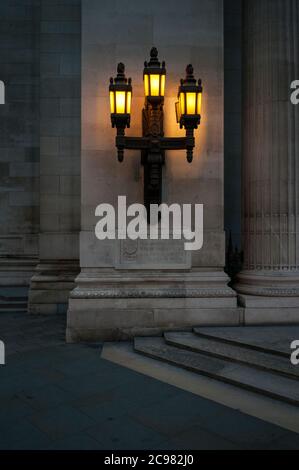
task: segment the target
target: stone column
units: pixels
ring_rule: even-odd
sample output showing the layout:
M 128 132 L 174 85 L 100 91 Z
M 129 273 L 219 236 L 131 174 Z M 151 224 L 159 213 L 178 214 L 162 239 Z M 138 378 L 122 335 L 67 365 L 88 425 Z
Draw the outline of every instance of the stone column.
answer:
M 40 63 L 40 223 L 39 246 L 40 260 L 35 273 L 31 280 L 29 299 L 29 313 L 65 313 L 67 308 L 69 292 L 74 286 L 74 279 L 78 272 L 79 245 L 78 236 L 80 228 L 80 81 L 81 74 L 80 59 L 81 4 L 80 0 L 51 1 L 41 0 Z
M 287 323 L 299 321 L 299 141 L 299 107 L 291 104 L 290 99 L 291 92 L 290 85 L 292 81 L 299 78 L 299 5 L 297 0 L 246 0 L 244 4 L 244 56 L 243 79 L 244 88 L 243 107 L 243 238 L 245 259 L 244 268 L 240 275 L 236 286 L 241 303 L 245 308 L 245 322 L 249 324 L 270 323 Z

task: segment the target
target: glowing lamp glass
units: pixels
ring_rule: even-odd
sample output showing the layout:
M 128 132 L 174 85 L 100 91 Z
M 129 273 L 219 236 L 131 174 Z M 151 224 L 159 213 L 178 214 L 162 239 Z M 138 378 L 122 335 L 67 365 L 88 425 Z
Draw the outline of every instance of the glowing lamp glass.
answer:
M 113 91 L 110 91 L 110 110 L 111 114 L 115 114 L 115 96 Z
M 151 96 L 155 97 L 160 96 L 160 75 L 158 74 L 151 74 L 150 77 L 150 92 Z
M 126 102 L 126 92 L 124 91 L 116 91 L 116 114 L 125 114 Z
M 165 91 L 165 75 L 157 74 L 145 74 L 144 77 L 144 86 L 145 96 L 148 97 L 164 97 Z
M 180 92 L 179 97 L 180 110 L 182 115 L 200 115 L 201 113 L 202 98 L 202 94 L 197 92 Z
M 187 92 L 186 95 L 186 114 L 189 115 L 193 115 L 197 114 L 196 111 L 196 92 Z
M 163 98 L 164 97 L 165 91 L 165 87 L 166 75 L 161 75 L 161 87 L 160 94 Z
M 185 95 L 184 93 L 180 93 L 179 98 L 180 108 L 181 114 L 185 114 Z
M 198 93 L 197 98 L 197 114 L 201 115 L 199 114 L 201 114 L 202 100 L 202 93 L 200 93 L 202 92 Z
M 130 114 L 131 112 L 132 92 L 130 91 L 117 91 L 113 90 L 115 91 L 110 91 L 110 108 L 111 114 L 120 114 L 118 115 L 126 114 Z
M 126 113 L 129 114 L 131 113 L 131 108 L 132 96 L 132 92 L 127 92 L 126 103 Z
M 149 77 L 146 73 L 146 75 L 144 75 L 144 86 L 145 96 L 149 96 L 150 91 L 149 90 Z
M 177 123 L 180 123 L 181 115 L 181 108 L 180 103 L 179 101 L 175 103 L 176 119 Z

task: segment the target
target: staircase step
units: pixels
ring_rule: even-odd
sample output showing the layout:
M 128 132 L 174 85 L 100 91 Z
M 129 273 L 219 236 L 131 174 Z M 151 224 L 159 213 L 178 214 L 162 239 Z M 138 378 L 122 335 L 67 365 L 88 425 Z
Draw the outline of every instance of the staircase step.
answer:
M 29 291 L 28 287 L 12 286 L 0 286 L 0 298 L 3 299 L 8 300 L 12 299 L 19 300 L 27 300 L 28 296 L 28 291 Z
M 8 310 L 23 309 L 21 310 L 27 309 L 27 301 L 19 301 L 16 299 L 15 299 L 11 301 L 3 301 L 0 297 L 0 310 Z
M 16 286 L 0 286 L 0 313 L 10 313 L 14 312 L 23 313 L 27 312 L 28 292 L 28 287 Z
M 0 295 L 0 303 L 20 302 L 26 303 L 28 299 L 27 297 L 5 297 Z
M 207 355 L 174 347 L 166 344 L 163 338 L 153 338 L 135 338 L 134 343 L 134 350 L 148 357 L 162 361 L 208 377 L 228 383 L 295 405 L 299 405 L 299 386 L 298 381 L 268 372 L 257 369 L 240 364 L 233 364 L 222 359 L 209 357 Z
M 27 314 L 27 308 L 15 308 L 10 310 L 6 309 L 1 309 L 0 307 L 0 315 L 7 314 L 13 314 L 18 313 L 18 314 L 22 313 L 23 314 Z
M 258 326 L 260 327 L 213 327 L 195 328 L 194 331 L 197 335 L 204 337 L 211 338 L 231 344 L 237 344 L 242 347 L 250 348 L 255 350 L 273 354 L 284 357 L 290 358 L 291 352 L 290 346 L 293 341 L 299 339 L 299 326 L 282 326 L 278 328 Z
M 193 333 L 165 333 L 164 337 L 167 344 L 188 350 L 227 360 L 231 362 L 245 364 L 251 367 L 255 367 L 259 369 L 281 374 L 292 378 L 299 377 L 299 368 L 292 365 L 290 359 L 290 358 L 281 357 L 272 354 L 250 349 L 233 344 L 225 343 L 212 338 L 201 337 Z

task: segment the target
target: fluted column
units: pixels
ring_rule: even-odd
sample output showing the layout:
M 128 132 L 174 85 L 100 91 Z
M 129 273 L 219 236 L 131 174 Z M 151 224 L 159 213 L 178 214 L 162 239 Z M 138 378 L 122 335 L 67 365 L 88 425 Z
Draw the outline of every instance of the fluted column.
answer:
M 297 0 L 245 0 L 244 4 L 243 125 L 243 223 L 244 271 L 240 274 L 236 288 L 240 295 L 241 304 L 245 307 L 245 319 L 248 323 L 281 322 L 299 321 L 299 125 L 299 108 L 290 102 L 290 86 L 292 81 L 299 78 L 298 62 L 299 58 L 299 4 Z

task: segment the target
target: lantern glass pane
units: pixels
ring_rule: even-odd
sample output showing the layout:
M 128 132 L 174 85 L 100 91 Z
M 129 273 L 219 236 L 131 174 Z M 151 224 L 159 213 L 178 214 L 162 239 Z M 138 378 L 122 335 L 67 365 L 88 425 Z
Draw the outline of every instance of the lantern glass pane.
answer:
M 124 91 L 116 91 L 116 114 L 125 114 L 126 96 L 126 92 Z
M 126 113 L 129 114 L 131 113 L 131 106 L 132 94 L 129 90 L 129 92 L 127 92 L 127 106 Z
M 176 119 L 178 124 L 180 122 L 181 116 L 181 110 L 180 103 L 179 101 L 175 103 Z
M 197 114 L 201 114 L 202 100 L 202 93 L 198 93 L 197 98 Z
M 160 74 L 150 74 L 150 96 L 154 97 L 156 96 L 160 96 Z
M 148 75 L 144 75 L 144 86 L 145 96 L 149 96 L 149 77 Z
M 114 92 L 112 91 L 110 91 L 110 108 L 111 114 L 114 114 L 115 112 L 115 99 Z
M 187 92 L 186 95 L 186 114 L 191 115 L 195 115 L 196 113 L 196 92 Z
M 161 77 L 161 96 L 164 97 L 165 91 L 165 81 L 166 77 L 167 76 L 163 75 Z
M 185 114 L 185 97 L 183 92 L 181 92 L 179 97 L 180 107 L 181 114 Z

